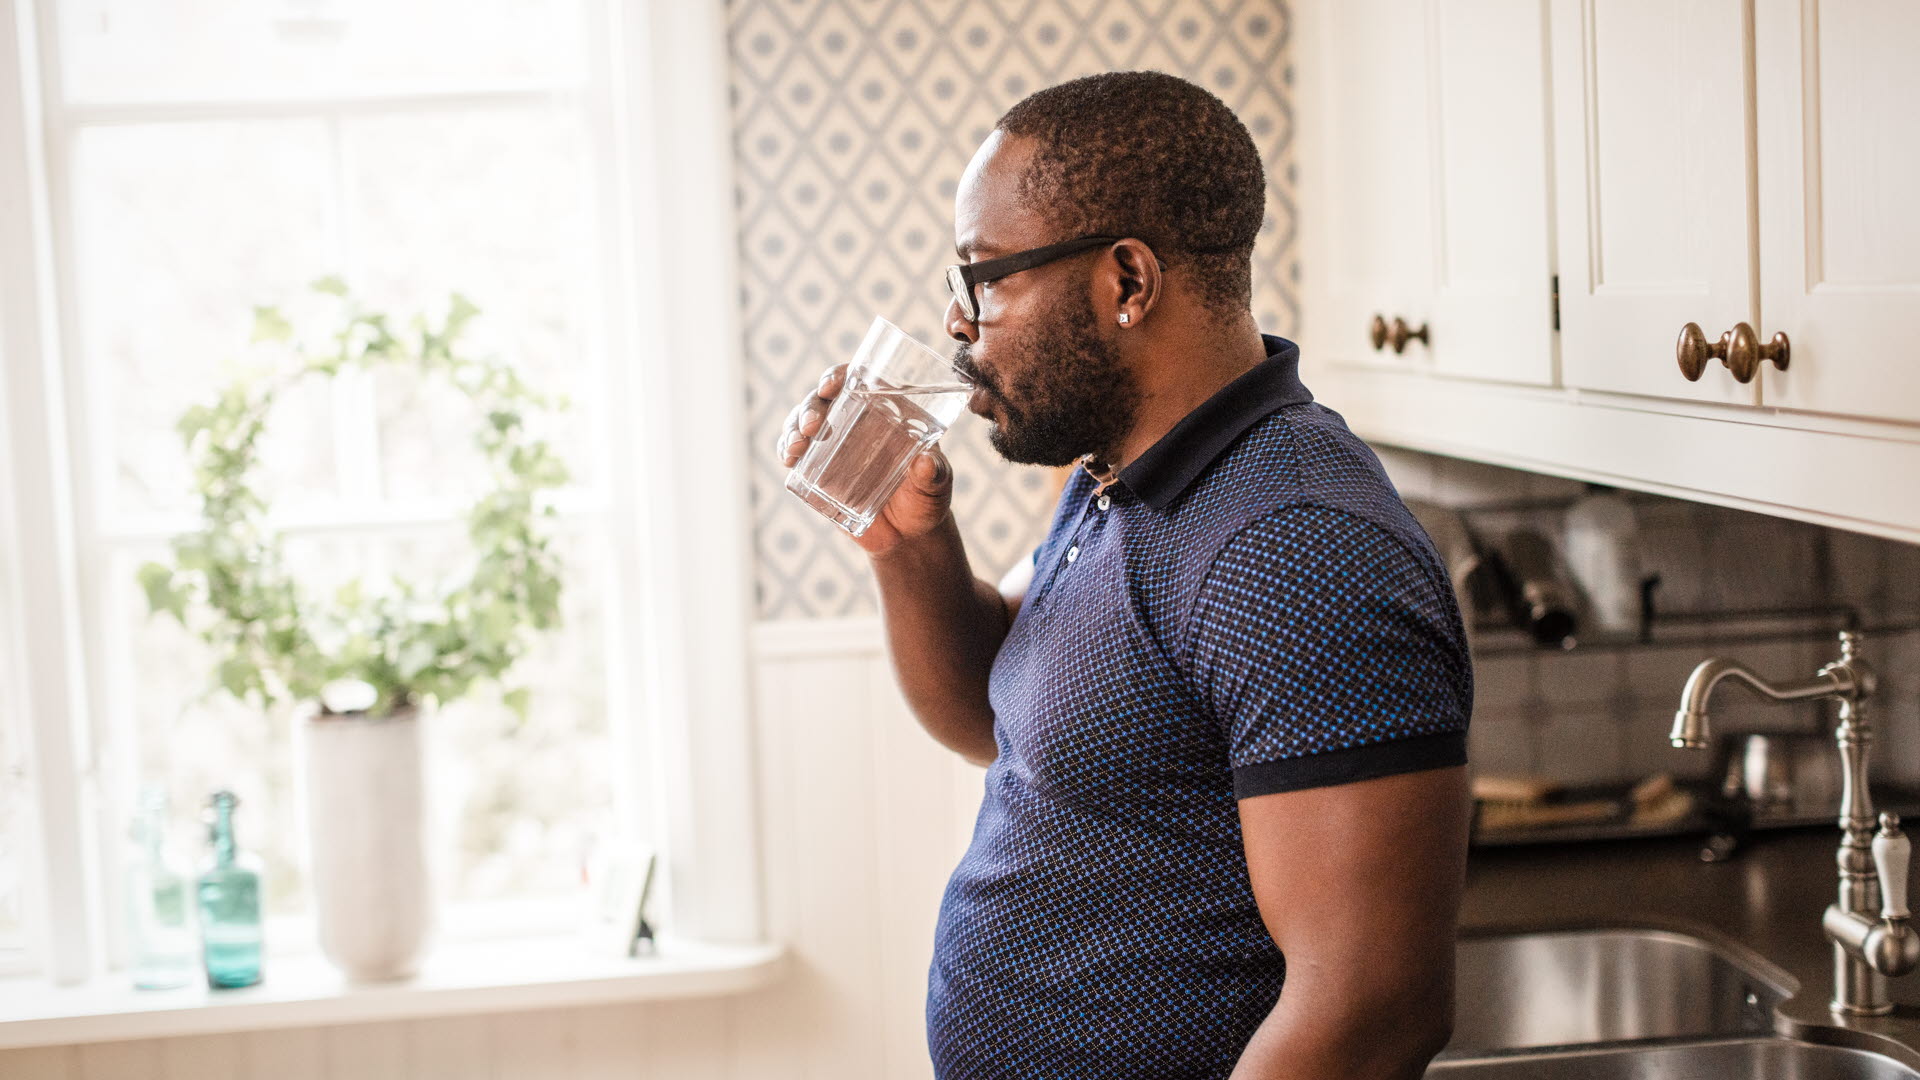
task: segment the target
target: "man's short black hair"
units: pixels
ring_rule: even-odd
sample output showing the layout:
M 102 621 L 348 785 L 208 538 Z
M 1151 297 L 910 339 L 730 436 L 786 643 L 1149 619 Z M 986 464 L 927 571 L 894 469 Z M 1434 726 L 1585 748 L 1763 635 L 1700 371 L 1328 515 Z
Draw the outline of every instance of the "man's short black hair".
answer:
M 1171 269 L 1185 269 L 1202 303 L 1222 315 L 1247 310 L 1251 303 L 1251 256 L 1264 215 L 1265 185 L 1262 161 L 1249 132 L 1224 102 L 1201 86 L 1156 70 L 1095 74 L 1038 91 L 1009 109 L 996 126 L 1008 135 L 1036 140 L 1035 155 L 1017 190 L 1023 203 L 1060 228 L 1060 240 L 1080 235 L 1129 235 L 1144 240 Z

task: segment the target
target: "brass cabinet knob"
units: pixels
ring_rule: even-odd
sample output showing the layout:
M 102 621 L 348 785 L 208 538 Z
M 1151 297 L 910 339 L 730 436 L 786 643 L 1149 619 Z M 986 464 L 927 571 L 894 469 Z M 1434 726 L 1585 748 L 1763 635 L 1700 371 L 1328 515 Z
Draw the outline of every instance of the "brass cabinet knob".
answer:
M 1396 354 L 1402 353 L 1409 340 L 1418 340 L 1430 347 L 1429 326 L 1423 322 L 1417 331 L 1411 330 L 1403 319 L 1397 316 L 1393 320 L 1389 336 L 1389 343 Z
M 1677 358 L 1681 372 L 1688 381 L 1698 381 L 1710 359 L 1718 359 L 1724 363 L 1727 357 L 1731 332 L 1725 334 L 1716 342 L 1709 343 L 1698 323 L 1689 322 L 1682 328 L 1676 348 Z
M 1772 362 L 1778 370 L 1787 370 L 1790 357 L 1790 342 L 1785 332 L 1777 332 L 1767 344 L 1761 344 L 1754 329 L 1746 322 L 1738 322 L 1730 332 L 1725 351 L 1724 362 L 1738 383 L 1747 384 L 1755 377 L 1762 362 Z
M 1740 322 L 1714 342 L 1708 342 L 1698 324 L 1690 322 L 1683 327 L 1676 348 L 1677 360 L 1682 373 L 1689 381 L 1698 381 L 1709 360 L 1718 360 L 1729 369 L 1737 381 L 1744 384 L 1751 381 L 1763 361 L 1772 361 L 1781 371 L 1787 368 L 1790 355 L 1790 343 L 1785 333 L 1778 333 L 1765 346 L 1759 343 L 1756 333 L 1748 323 Z
M 1386 343 L 1390 331 L 1383 315 L 1376 314 L 1371 321 L 1369 333 L 1369 339 L 1375 351 L 1381 350 Z

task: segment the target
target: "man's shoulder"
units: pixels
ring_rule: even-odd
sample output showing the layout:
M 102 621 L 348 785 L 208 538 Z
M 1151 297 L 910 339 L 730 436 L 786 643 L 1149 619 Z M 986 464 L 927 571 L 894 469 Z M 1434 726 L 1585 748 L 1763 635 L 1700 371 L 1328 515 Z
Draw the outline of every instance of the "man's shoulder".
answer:
M 1213 463 L 1175 506 L 1175 517 L 1182 520 L 1192 553 L 1217 551 L 1229 544 L 1279 543 L 1278 535 L 1303 522 L 1315 522 L 1331 530 L 1336 517 L 1369 525 L 1404 541 L 1419 536 L 1418 528 L 1373 451 L 1347 428 L 1340 415 L 1314 402 L 1280 409 L 1261 420 Z
M 1353 599 L 1383 591 L 1437 594 L 1448 580 L 1437 554 L 1369 447 L 1349 431 L 1337 413 L 1315 403 L 1283 409 L 1262 420 L 1203 476 L 1177 510 L 1184 521 L 1178 558 L 1182 561 L 1180 611 L 1190 615 L 1205 594 L 1224 590 L 1243 594 L 1238 602 L 1265 606 L 1293 603 L 1314 591 Z
M 1281 504 L 1253 517 L 1214 547 L 1201 583 L 1204 589 L 1241 589 L 1261 582 L 1294 594 L 1318 589 L 1351 594 L 1372 591 L 1403 575 L 1430 576 L 1440 572 L 1410 515 L 1396 499 L 1358 505 L 1306 500 Z

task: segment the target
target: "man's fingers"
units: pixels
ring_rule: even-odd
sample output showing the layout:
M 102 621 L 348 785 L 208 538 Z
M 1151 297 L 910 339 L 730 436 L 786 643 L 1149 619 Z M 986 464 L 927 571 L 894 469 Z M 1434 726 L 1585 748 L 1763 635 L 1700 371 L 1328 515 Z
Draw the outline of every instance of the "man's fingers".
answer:
M 816 388 L 816 396 L 822 400 L 830 400 L 838 395 L 843 387 L 847 368 L 847 364 L 840 364 L 828 369 L 822 376 Z
M 804 453 L 813 438 L 820 433 L 833 401 L 843 389 L 847 365 L 840 363 L 824 372 L 811 395 L 794 407 L 785 420 L 777 437 L 776 454 L 787 466 L 793 465 Z
M 810 439 L 819 434 L 836 398 L 841 390 L 841 373 L 837 370 L 831 370 L 822 378 L 818 393 L 800 407 L 794 430 Z
M 796 407 L 785 420 L 776 438 L 776 457 L 787 459 L 797 456 L 794 449 L 794 444 L 799 435 L 797 428 L 797 418 L 800 412 L 800 407 Z

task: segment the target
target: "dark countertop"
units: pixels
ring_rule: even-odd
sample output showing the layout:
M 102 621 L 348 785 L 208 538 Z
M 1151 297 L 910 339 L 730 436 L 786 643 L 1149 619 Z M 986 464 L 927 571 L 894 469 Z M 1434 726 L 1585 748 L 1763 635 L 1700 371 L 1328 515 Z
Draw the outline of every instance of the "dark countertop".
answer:
M 1776 1010 L 1775 1025 L 1779 1034 L 1877 1051 L 1920 1070 L 1920 973 L 1889 981 L 1895 1012 L 1885 1017 L 1838 1017 L 1827 1008 L 1832 993 L 1832 945 L 1821 930 L 1821 914 L 1837 895 L 1838 828 L 1825 826 L 1757 833 L 1729 862 L 1707 863 L 1699 860 L 1700 837 L 1475 850 L 1470 857 L 1461 916 L 1462 934 L 1606 926 L 1655 928 L 1693 934 L 1784 976 L 1792 991 Z

